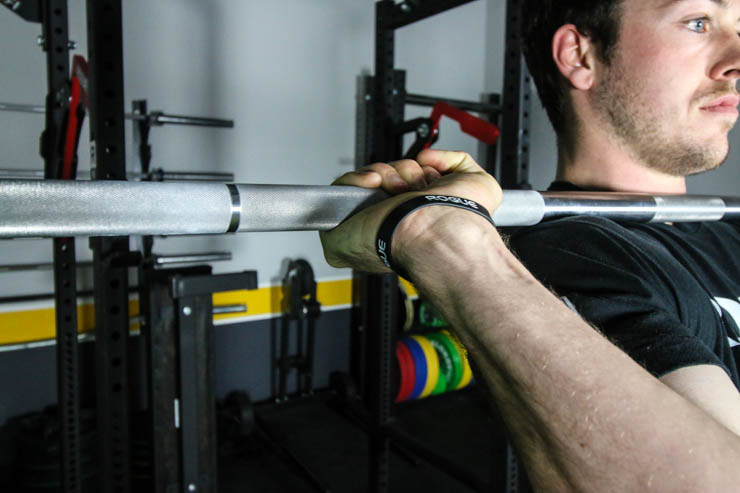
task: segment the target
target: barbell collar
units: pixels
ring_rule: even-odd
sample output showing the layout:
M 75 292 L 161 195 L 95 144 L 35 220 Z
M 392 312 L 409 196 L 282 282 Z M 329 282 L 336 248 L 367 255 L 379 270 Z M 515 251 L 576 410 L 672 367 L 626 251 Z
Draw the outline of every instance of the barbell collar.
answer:
M 383 192 L 355 187 L 335 186 L 198 183 L 164 183 L 108 181 L 0 180 L 0 238 L 39 237 L 223 234 L 229 232 L 249 232 L 330 230 L 356 212 L 387 197 Z M 544 220 L 574 215 L 592 215 L 623 221 L 656 222 L 716 221 L 740 218 L 740 198 L 675 195 L 654 196 L 635 194 L 515 191 L 504 191 L 502 204 L 493 215 L 495 223 L 501 227 L 534 225 Z

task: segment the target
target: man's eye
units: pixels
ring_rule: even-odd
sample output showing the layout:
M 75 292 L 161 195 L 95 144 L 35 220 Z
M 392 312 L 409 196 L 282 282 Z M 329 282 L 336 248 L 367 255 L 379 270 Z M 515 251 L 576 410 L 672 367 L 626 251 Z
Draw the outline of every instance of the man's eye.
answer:
M 700 18 L 696 19 L 689 20 L 687 24 L 689 29 L 695 32 L 699 33 L 703 33 L 707 32 L 709 26 L 709 22 L 707 18 Z

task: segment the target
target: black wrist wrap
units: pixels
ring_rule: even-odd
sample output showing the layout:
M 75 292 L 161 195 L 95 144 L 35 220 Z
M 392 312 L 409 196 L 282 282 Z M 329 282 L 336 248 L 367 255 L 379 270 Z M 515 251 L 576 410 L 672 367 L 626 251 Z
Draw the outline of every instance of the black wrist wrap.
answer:
M 434 205 L 441 205 L 455 207 L 471 211 L 485 218 L 495 227 L 495 224 L 485 207 L 471 200 L 453 196 L 435 195 L 423 195 L 411 199 L 399 205 L 388 214 L 378 230 L 376 244 L 376 251 L 382 262 L 389 268 L 404 278 L 409 279 L 408 275 L 402 268 L 394 263 L 391 254 L 392 237 L 397 227 L 404 218 L 417 209 Z

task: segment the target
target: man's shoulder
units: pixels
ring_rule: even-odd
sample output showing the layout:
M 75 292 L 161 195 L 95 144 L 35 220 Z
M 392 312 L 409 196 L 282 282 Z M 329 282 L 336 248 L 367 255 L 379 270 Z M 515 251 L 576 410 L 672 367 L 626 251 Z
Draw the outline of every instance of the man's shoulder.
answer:
M 509 246 L 522 262 L 538 277 L 552 278 L 601 272 L 605 274 L 644 272 L 654 266 L 672 262 L 670 256 L 663 246 L 642 228 L 638 228 L 630 224 L 621 224 L 608 218 L 589 216 L 574 216 L 516 230 L 509 237 Z
M 516 249 L 548 244 L 584 246 L 594 242 L 617 242 L 630 241 L 634 236 L 634 232 L 627 226 L 607 218 L 595 216 L 573 216 L 565 218 L 543 222 L 536 225 L 519 228 L 510 232 L 509 240 L 512 247 Z

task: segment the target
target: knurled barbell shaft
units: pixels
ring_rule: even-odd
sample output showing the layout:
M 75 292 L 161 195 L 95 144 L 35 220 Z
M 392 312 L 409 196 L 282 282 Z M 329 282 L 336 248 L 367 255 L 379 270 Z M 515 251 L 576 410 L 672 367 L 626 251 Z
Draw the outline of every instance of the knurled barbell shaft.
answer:
M 37 237 L 221 234 L 229 232 L 252 232 L 318 230 L 329 230 L 357 211 L 386 197 L 382 192 L 354 187 L 336 186 L 193 183 L 162 183 L 111 181 L 0 180 L 0 238 Z M 656 196 L 632 194 L 514 191 L 505 191 L 502 204 L 493 215 L 498 226 L 529 226 L 547 219 L 571 215 L 595 215 L 627 221 L 656 222 L 714 221 L 740 218 L 740 198 L 681 195 Z

